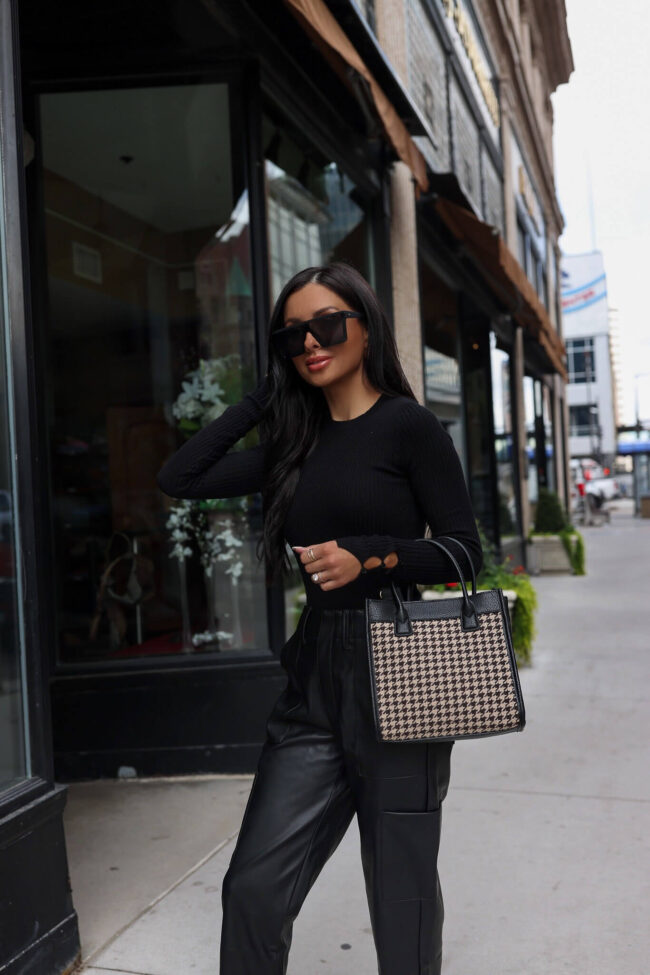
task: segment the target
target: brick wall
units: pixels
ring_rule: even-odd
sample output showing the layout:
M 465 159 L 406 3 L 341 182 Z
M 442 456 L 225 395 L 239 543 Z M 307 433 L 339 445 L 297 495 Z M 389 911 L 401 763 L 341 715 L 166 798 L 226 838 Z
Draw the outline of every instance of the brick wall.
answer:
M 430 127 L 435 142 L 421 136 L 416 142 L 433 169 L 443 171 L 450 170 L 450 162 L 445 54 L 437 34 L 420 0 L 407 0 L 406 9 L 407 23 L 408 87 L 414 101 Z

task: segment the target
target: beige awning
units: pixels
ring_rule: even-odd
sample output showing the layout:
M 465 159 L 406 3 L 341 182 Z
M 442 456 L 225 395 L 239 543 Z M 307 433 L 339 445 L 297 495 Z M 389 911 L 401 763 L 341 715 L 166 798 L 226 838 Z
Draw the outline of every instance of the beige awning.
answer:
M 466 209 L 439 196 L 434 203 L 434 208 L 457 239 L 463 242 L 490 287 L 502 298 L 504 293 L 508 296 L 512 315 L 542 346 L 551 365 L 566 381 L 567 375 L 563 360 L 565 348 L 549 317 L 548 313 L 523 269 L 507 246 L 502 236 L 496 228 L 482 221 Z
M 323 0 L 284 0 L 288 7 L 343 80 L 349 87 L 349 79 L 343 65 L 347 65 L 361 77 L 368 87 L 376 110 L 388 140 L 401 160 L 409 167 L 416 181 L 417 191 L 427 192 L 428 182 L 425 160 L 393 106 Z

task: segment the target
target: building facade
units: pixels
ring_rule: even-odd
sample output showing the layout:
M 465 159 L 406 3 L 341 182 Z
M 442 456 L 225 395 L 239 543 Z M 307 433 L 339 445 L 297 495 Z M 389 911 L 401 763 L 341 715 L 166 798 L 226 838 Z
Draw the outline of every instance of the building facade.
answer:
M 480 524 L 501 553 L 522 562 L 539 484 L 567 495 L 565 356 L 561 333 L 557 239 L 563 224 L 554 191 L 550 93 L 573 71 L 563 1 L 477 0 L 275 0 L 271 3 L 189 0 L 45 4 L 42 0 L 0 0 L 1 278 L 4 367 L 1 396 L 2 634 L 0 658 L 0 974 L 64 972 L 78 955 L 79 937 L 67 872 L 62 813 L 68 780 L 107 776 L 253 770 L 263 740 L 266 717 L 285 680 L 277 658 L 302 606 L 299 570 L 283 586 L 268 588 L 255 553 L 263 519 L 260 495 L 187 504 L 162 496 L 154 475 L 184 438 L 255 386 L 264 369 L 269 311 L 284 281 L 303 266 L 343 258 L 366 274 L 387 309 L 405 370 L 419 400 L 435 412 L 456 443 Z M 232 449 L 258 442 L 255 430 Z
M 563 328 L 566 347 L 568 376 L 567 397 L 569 412 L 569 453 L 572 458 L 588 457 L 609 468 L 613 468 L 617 452 L 616 398 L 606 276 L 602 254 L 597 252 L 575 255 L 563 255 L 561 265 Z

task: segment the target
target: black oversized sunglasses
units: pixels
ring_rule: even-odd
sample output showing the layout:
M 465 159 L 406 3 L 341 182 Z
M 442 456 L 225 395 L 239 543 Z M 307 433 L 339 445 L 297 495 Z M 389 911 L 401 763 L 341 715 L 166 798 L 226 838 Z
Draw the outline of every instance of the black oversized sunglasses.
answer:
M 308 331 L 316 338 L 322 348 L 326 348 L 333 345 L 345 342 L 347 338 L 346 318 L 363 318 L 360 313 L 345 310 L 335 312 L 275 330 L 271 334 L 271 338 L 278 353 L 287 358 L 295 357 L 303 353 L 306 336 Z

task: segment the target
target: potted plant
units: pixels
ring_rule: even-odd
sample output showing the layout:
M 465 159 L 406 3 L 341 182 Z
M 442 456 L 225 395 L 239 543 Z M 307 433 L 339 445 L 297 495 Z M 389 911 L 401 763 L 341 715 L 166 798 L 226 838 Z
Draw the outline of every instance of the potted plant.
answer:
M 584 554 L 584 541 L 581 533 L 574 528 L 556 493 L 545 488 L 540 488 L 534 526 L 528 537 L 528 563 L 532 573 L 553 572 L 573 573 L 579 575 L 585 575 Z

